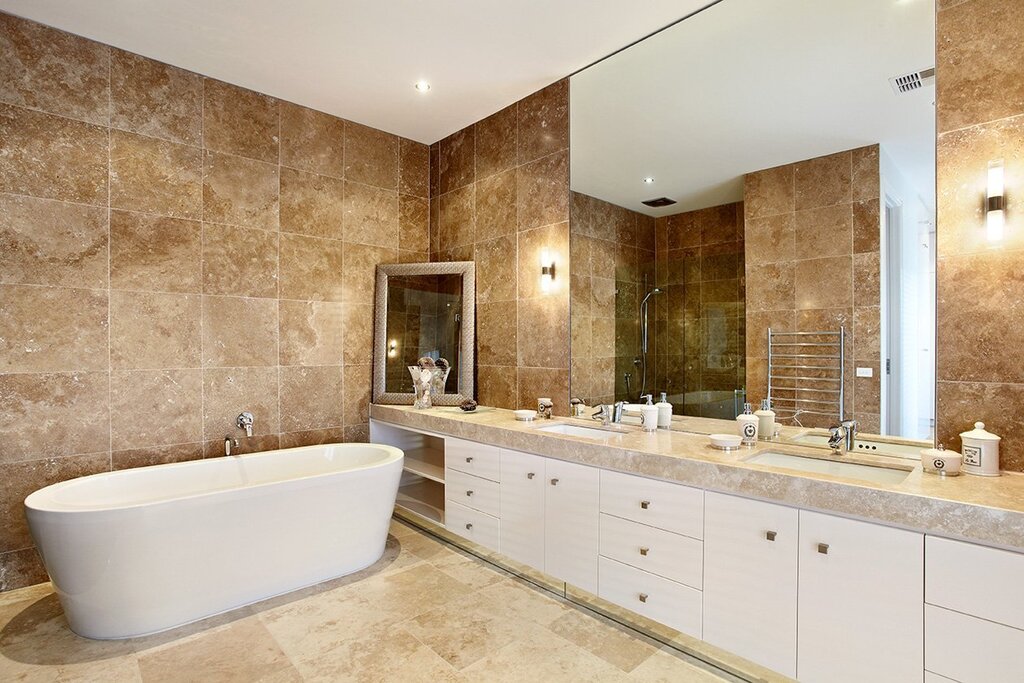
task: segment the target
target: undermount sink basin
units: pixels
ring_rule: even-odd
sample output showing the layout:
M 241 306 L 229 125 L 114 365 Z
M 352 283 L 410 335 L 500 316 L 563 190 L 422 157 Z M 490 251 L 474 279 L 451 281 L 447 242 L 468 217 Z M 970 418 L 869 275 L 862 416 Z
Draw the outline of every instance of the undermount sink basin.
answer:
M 853 452 L 870 454 L 891 455 L 916 459 L 920 457 L 920 450 L 929 446 L 913 444 L 892 443 L 862 438 L 858 437 L 855 441 L 855 448 Z M 828 446 L 829 434 L 818 432 L 805 432 L 788 439 L 789 442 L 800 445 L 817 446 Z
M 595 439 L 606 439 L 614 436 L 617 432 L 600 429 L 581 426 L 564 424 L 549 425 L 551 426 L 538 427 L 536 431 Z
M 822 474 L 880 484 L 899 484 L 910 474 L 909 470 L 895 468 L 878 465 L 872 465 L 815 458 L 768 451 L 754 456 L 748 459 L 748 463 L 772 466 L 811 473 Z

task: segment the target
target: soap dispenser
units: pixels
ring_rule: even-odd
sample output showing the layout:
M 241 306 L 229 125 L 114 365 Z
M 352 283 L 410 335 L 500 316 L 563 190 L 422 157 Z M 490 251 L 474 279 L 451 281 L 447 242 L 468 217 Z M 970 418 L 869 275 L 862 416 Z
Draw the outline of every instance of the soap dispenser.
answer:
M 760 409 L 754 412 L 754 415 L 758 417 L 758 432 L 760 440 L 771 440 L 775 432 L 775 420 L 776 414 L 771 408 L 770 399 L 766 398 L 761 401 Z
M 670 429 L 671 425 L 672 411 L 672 404 L 667 401 L 667 392 L 661 392 L 659 401 L 656 405 L 658 412 L 657 425 L 659 429 Z
M 737 416 L 738 432 L 742 439 L 744 445 L 752 446 L 756 443 L 758 435 L 759 418 L 752 413 L 752 404 L 744 403 L 744 413 Z

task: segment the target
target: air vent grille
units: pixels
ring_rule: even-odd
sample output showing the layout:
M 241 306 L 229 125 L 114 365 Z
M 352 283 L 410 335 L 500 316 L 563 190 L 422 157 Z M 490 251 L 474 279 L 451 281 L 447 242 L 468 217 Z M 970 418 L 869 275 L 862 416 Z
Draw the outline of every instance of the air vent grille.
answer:
M 642 202 L 645 205 L 654 208 L 658 208 L 668 206 L 677 203 L 676 200 L 671 199 L 666 197 L 660 197 L 654 199 L 646 200 Z
M 935 76 L 935 68 L 929 68 L 923 70 L 897 76 L 889 79 L 890 84 L 896 94 L 903 94 L 915 91 L 933 83 Z

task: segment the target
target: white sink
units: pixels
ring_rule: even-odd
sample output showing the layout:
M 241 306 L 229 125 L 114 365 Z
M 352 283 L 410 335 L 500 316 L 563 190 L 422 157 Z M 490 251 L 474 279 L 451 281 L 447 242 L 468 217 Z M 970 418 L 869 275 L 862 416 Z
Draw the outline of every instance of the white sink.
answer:
M 619 433 L 606 430 L 581 426 L 565 424 L 557 424 L 549 426 L 538 427 L 536 431 L 595 439 L 607 439 Z
M 766 465 L 812 473 L 823 474 L 881 484 L 899 484 L 909 475 L 910 470 L 823 459 L 768 451 L 749 458 L 747 462 L 754 464 Z
M 885 455 L 892 455 L 909 458 L 918 459 L 922 449 L 930 447 L 929 445 L 894 443 L 862 438 L 858 436 L 855 440 L 855 448 L 853 453 L 859 453 Z M 812 431 L 802 433 L 788 439 L 790 443 L 812 446 L 827 446 L 829 438 L 827 433 Z

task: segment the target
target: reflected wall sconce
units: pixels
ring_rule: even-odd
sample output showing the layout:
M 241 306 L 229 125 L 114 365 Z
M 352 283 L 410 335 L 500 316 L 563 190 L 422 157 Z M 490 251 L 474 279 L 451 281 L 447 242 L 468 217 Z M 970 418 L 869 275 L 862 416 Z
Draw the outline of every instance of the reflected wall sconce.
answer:
M 542 292 L 546 294 L 551 290 L 555 277 L 555 263 L 547 248 L 541 250 L 540 264 L 541 266 L 541 279 L 540 283 Z
M 387 355 L 392 358 L 397 355 L 397 342 L 394 338 L 388 341 L 388 348 Z
M 1003 240 L 1005 229 L 1004 198 L 1004 170 L 1003 159 L 989 161 L 987 181 L 987 199 L 985 209 L 987 239 L 991 243 L 997 243 Z

